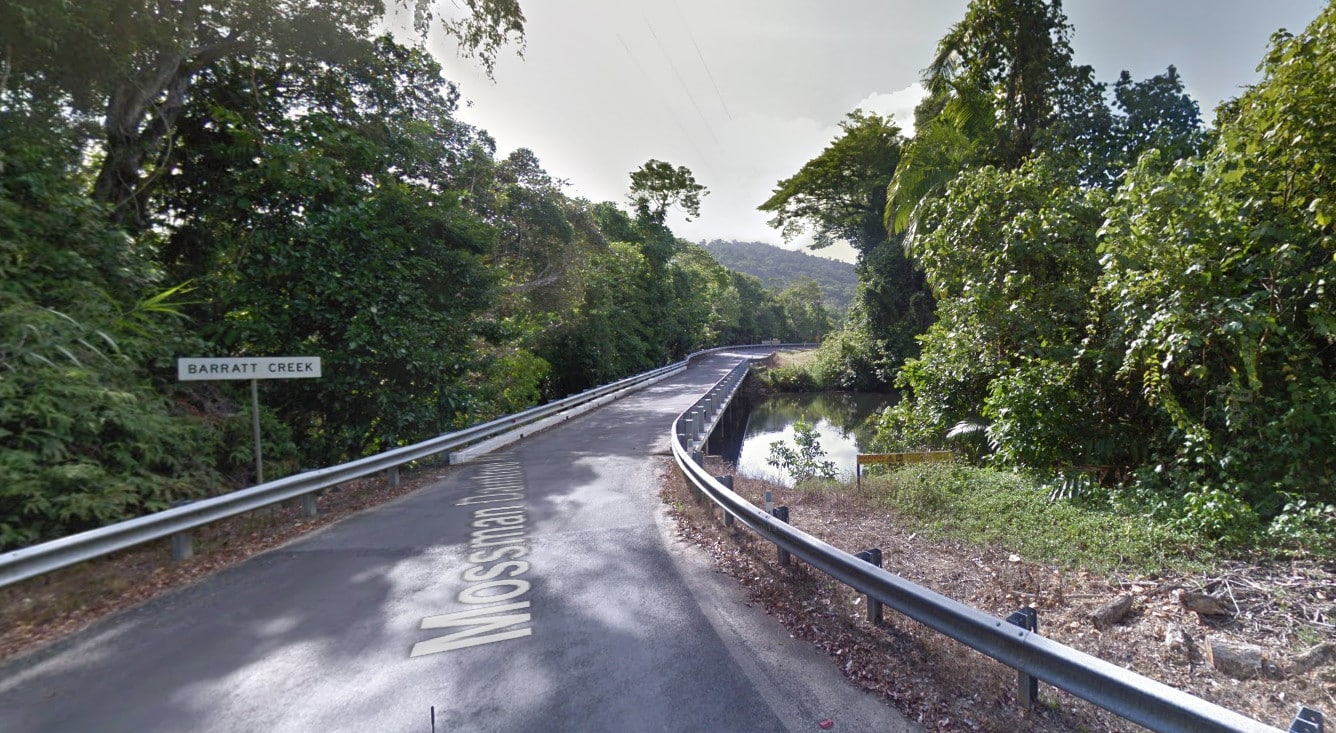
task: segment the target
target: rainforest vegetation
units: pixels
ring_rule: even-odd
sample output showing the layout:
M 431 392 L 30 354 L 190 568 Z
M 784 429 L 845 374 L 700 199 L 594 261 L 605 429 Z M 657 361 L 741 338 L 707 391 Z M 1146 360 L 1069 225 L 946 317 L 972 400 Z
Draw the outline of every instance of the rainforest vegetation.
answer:
M 493 138 L 455 118 L 460 94 L 420 43 L 429 28 L 443 26 L 488 72 L 505 45 L 523 44 L 524 18 L 515 0 L 471 0 L 450 17 L 425 0 L 390 3 L 390 11 L 410 11 L 418 36 L 374 36 L 386 9 L 379 0 L 273 3 L 268 0 L 55 2 L 16 0 L 0 5 L 0 536 L 3 550 L 165 508 L 172 502 L 238 488 L 254 481 L 247 382 L 176 382 L 175 359 L 184 356 L 318 355 L 324 362 L 322 379 L 261 382 L 264 451 L 271 479 L 305 466 L 328 465 L 430 437 L 673 361 L 704 347 L 769 339 L 816 339 L 812 324 L 789 316 L 821 308 L 818 295 L 768 292 L 756 278 L 727 271 L 698 246 L 677 239 L 663 222 L 671 206 L 693 213 L 706 192 L 688 169 L 653 159 L 631 173 L 625 202 L 593 202 L 577 198 L 525 148 L 499 157 Z
M 1224 546 L 1284 545 L 1296 549 L 1336 548 L 1336 250 L 1336 10 L 1330 5 L 1300 33 L 1276 32 L 1260 65 L 1261 80 L 1217 109 L 1209 126 L 1174 68 L 1140 81 L 1123 72 L 1110 85 L 1073 61 L 1072 28 L 1057 0 L 975 0 L 925 63 L 926 97 L 915 111 L 911 137 L 896 120 L 857 110 L 847 116 L 840 135 L 760 205 L 786 235 L 810 232 L 819 246 L 842 239 L 859 250 L 860 288 L 844 328 L 826 340 L 811 372 L 821 386 L 865 385 L 870 378 L 903 391 L 903 399 L 880 417 L 879 442 L 887 450 L 950 448 L 983 466 L 1026 472 L 1047 489 L 1049 500 L 1087 502 L 1156 518 Z
M 380 0 L 175 2 L 13 0 L 0 5 L 0 550 L 48 539 L 250 483 L 250 417 L 245 382 L 176 382 L 178 356 L 310 355 L 323 358 L 324 378 L 263 383 L 263 432 L 276 475 L 406 444 L 678 359 L 700 347 L 765 339 L 814 340 L 839 321 L 810 279 L 777 294 L 672 234 L 668 211 L 696 212 L 706 191 L 687 168 L 652 159 L 631 173 L 623 202 L 578 199 L 525 148 L 501 157 L 491 136 L 455 117 L 461 94 L 423 47 L 426 32 L 441 27 L 489 73 L 502 47 L 523 45 L 525 19 L 516 0 L 391 0 L 389 10 L 411 19 L 411 32 L 378 36 L 387 7 Z M 1336 6 L 1297 34 L 1277 33 L 1260 65 L 1261 81 L 1219 107 L 1208 125 L 1174 67 L 1144 80 L 1123 73 L 1109 83 L 1073 61 L 1072 30 L 1058 0 L 974 0 L 924 63 L 925 97 L 910 122 L 853 110 L 832 142 L 759 204 L 785 236 L 810 235 L 817 248 L 842 240 L 856 249 L 858 284 L 842 326 L 823 340 L 811 386 L 901 390 L 903 399 L 879 418 L 884 449 L 951 448 L 979 465 L 1033 475 L 1049 500 L 1091 503 L 1151 515 L 1227 545 L 1332 543 L 1336 492 L 1336 136 Z

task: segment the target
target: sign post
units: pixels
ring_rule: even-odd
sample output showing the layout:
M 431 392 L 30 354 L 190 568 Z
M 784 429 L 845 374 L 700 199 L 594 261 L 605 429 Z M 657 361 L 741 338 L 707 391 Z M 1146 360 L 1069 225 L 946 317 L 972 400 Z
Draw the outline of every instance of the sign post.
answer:
M 178 358 L 178 381 L 239 380 L 249 379 L 251 384 L 252 409 L 257 483 L 264 484 L 261 443 L 258 391 L 258 379 L 321 378 L 321 358 L 309 356 L 281 357 L 197 358 Z

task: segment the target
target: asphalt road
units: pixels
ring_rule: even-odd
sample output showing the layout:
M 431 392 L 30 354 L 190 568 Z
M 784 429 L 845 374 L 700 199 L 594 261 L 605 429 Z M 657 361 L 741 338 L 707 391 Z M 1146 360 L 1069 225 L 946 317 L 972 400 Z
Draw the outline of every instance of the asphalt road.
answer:
M 789 635 L 756 608 L 695 549 L 677 543 L 658 493 L 671 420 L 738 362 L 738 355 L 716 355 L 677 376 L 450 472 L 441 480 L 389 505 L 358 515 L 182 590 L 107 620 L 82 633 L 0 667 L 0 732 L 40 731 L 432 731 L 456 731 L 812 731 L 829 718 L 835 731 L 907 731 L 897 713 L 848 684 L 829 661 Z

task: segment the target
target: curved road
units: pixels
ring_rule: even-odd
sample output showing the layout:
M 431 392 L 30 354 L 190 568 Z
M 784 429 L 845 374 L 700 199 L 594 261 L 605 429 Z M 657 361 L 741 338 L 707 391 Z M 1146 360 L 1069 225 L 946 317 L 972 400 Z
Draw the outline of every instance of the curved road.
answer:
M 401 500 L 358 515 L 194 585 L 97 624 L 85 632 L 0 667 L 0 731 L 432 731 L 453 731 L 809 731 L 831 718 L 837 731 L 909 731 L 896 712 L 849 685 L 829 662 L 758 611 L 694 549 L 676 542 L 658 493 L 671 420 L 742 358 L 736 353 L 706 357 L 684 373 L 463 467 Z

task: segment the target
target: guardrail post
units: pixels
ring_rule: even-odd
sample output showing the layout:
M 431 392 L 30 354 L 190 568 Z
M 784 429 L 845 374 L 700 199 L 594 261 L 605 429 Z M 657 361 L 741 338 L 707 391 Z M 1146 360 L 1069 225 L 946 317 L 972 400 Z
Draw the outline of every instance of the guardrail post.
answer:
M 1018 697 L 1024 709 L 1031 710 L 1038 699 L 1038 680 L 1026 673 L 1018 670 Z M 1008 616 L 1006 622 L 1021 627 L 1030 632 L 1037 633 L 1037 611 L 1031 607 L 1026 607 Z
M 193 535 L 188 530 L 171 534 L 172 559 L 175 561 L 183 561 L 193 556 Z
M 882 625 L 883 619 L 882 603 L 868 594 L 866 596 L 868 622 L 876 626 Z M 860 559 L 870 563 L 878 567 L 882 567 L 882 551 L 878 548 L 873 548 L 855 555 Z
M 302 516 L 309 518 L 316 517 L 318 513 L 317 502 L 317 498 L 315 493 L 302 494 Z
M 715 476 L 717 481 L 731 491 L 734 487 L 734 477 L 731 475 Z M 732 527 L 734 524 L 734 517 L 727 509 L 723 509 L 723 522 L 725 527 Z
M 387 470 L 387 483 L 390 488 L 396 488 L 400 486 L 401 480 L 399 466 L 394 466 Z
M 1319 711 L 1311 709 L 1305 706 L 1301 706 L 1299 711 L 1288 729 L 1288 733 L 1324 733 L 1324 729 L 1323 716 Z
M 194 551 L 193 534 L 188 530 L 171 534 L 171 549 L 173 561 L 182 561 L 191 557 Z M 171 502 L 170 507 L 175 508 L 191 504 L 193 500 L 185 499 Z
M 773 517 L 785 523 L 789 523 L 789 508 L 786 506 L 779 506 L 770 511 Z M 778 563 L 782 566 L 787 566 L 789 563 L 790 553 L 785 549 L 777 544 L 778 552 Z

